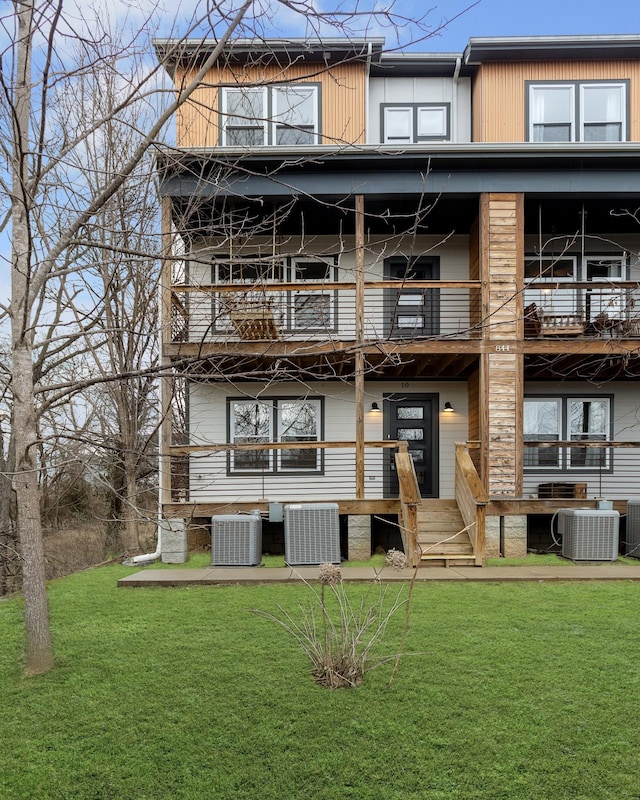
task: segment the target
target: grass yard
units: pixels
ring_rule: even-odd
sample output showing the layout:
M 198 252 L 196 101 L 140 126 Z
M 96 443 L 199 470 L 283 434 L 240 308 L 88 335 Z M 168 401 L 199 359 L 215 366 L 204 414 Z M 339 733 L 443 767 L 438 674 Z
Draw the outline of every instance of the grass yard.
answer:
M 419 654 L 406 657 L 391 688 L 386 688 L 391 664 L 369 674 L 359 689 L 330 692 L 313 684 L 304 656 L 281 628 L 249 612 L 253 607 L 272 611 L 278 603 L 292 610 L 310 591 L 296 585 L 130 589 L 116 589 L 116 580 L 132 570 L 111 565 L 53 581 L 49 591 L 58 668 L 49 675 L 26 680 L 21 677 L 22 611 L 18 598 L 0 603 L 0 677 L 3 689 L 0 707 L 0 799 L 5 800 L 157 800 L 241 800 L 519 800 L 629 800 L 640 797 L 640 726 L 637 708 L 640 695 L 640 586 L 632 582 L 522 583 L 437 583 L 416 585 L 407 650 Z M 403 621 L 399 616 L 389 630 L 390 648 L 398 643 Z

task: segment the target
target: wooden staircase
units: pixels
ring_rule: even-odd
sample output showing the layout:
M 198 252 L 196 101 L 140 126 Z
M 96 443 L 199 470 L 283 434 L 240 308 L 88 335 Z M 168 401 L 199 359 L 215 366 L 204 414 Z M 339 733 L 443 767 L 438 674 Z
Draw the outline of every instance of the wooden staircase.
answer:
M 474 565 L 476 558 L 473 551 L 473 546 L 458 506 L 455 500 L 423 500 L 417 507 L 417 541 L 421 566 L 463 566 Z

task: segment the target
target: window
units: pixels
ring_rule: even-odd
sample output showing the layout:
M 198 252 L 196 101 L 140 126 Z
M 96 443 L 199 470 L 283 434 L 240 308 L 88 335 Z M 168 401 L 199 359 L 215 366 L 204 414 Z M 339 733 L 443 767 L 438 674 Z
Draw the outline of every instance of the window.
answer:
M 611 440 L 611 397 L 570 397 L 529 397 L 524 400 L 524 442 L 549 441 L 579 441 L 583 442 L 606 441 Z M 528 447 L 524 448 L 524 466 L 536 471 L 549 470 L 563 470 L 608 469 L 611 465 L 609 451 L 604 448 L 572 447 L 564 449 L 550 446 L 540 448 Z
M 306 291 L 302 289 L 291 292 L 290 323 L 292 328 L 297 330 L 318 331 L 331 330 L 335 328 L 335 302 L 336 292 L 332 290 L 322 290 Z M 316 283 L 331 282 L 336 280 L 336 267 L 325 260 L 315 259 L 293 259 L 291 267 L 293 282 L 311 282 Z
M 611 320 L 621 320 L 625 318 L 629 304 L 626 290 L 606 287 L 590 289 L 563 288 L 562 284 L 583 281 L 609 283 L 624 280 L 627 274 L 627 258 L 623 255 L 598 255 L 594 254 L 581 257 L 564 255 L 559 257 L 543 256 L 526 256 L 525 261 L 525 285 L 531 281 L 552 283 L 548 289 L 543 286 L 533 288 L 526 286 L 524 299 L 526 307 L 533 302 L 542 313 L 551 314 L 579 314 L 589 323 L 605 317 Z
M 318 144 L 319 127 L 318 86 L 293 84 L 285 86 L 222 88 L 221 117 L 222 145 L 230 146 L 293 145 Z
M 450 139 L 449 124 L 449 104 L 384 104 L 382 110 L 383 143 L 396 144 L 415 143 L 423 141 L 441 141 Z
M 229 442 L 235 444 L 246 444 L 275 442 L 286 443 L 316 442 L 322 440 L 323 398 L 263 398 L 257 399 L 234 399 L 228 401 Z M 232 451 L 229 460 L 229 471 L 236 472 L 320 472 L 322 468 L 322 452 L 316 448 L 284 448 L 275 450 L 261 449 L 245 449 Z
M 281 323 L 283 314 L 283 298 L 280 292 L 264 291 L 263 284 L 282 282 L 284 265 L 281 260 L 270 256 L 255 255 L 231 260 L 222 258 L 213 260 L 211 268 L 211 284 L 229 284 L 234 283 L 248 285 L 254 287 L 249 291 L 222 291 L 214 293 L 212 301 L 212 313 L 215 330 L 230 333 L 234 331 L 233 319 L 249 319 L 251 315 L 256 316 L 261 319 L 272 319 L 277 326 Z
M 628 81 L 611 83 L 597 82 L 548 83 L 528 84 L 529 141 L 538 142 L 618 142 L 627 140 Z

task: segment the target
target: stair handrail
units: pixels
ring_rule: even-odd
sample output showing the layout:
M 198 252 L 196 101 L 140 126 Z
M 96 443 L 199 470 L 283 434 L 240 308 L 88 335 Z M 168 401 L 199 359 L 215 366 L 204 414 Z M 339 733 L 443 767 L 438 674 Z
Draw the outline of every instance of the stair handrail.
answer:
M 460 442 L 455 442 L 455 498 L 469 535 L 475 557 L 476 565 L 482 566 L 484 562 L 486 507 L 489 501 L 487 492 L 479 477 L 469 451 L 470 443 Z
M 401 515 L 401 530 L 404 548 L 410 566 L 415 567 L 419 564 L 420 552 L 418 541 L 418 531 L 417 508 L 421 501 L 421 497 L 413 459 L 409 453 L 407 441 L 399 441 L 397 451 L 395 455 L 396 471 L 398 480 Z

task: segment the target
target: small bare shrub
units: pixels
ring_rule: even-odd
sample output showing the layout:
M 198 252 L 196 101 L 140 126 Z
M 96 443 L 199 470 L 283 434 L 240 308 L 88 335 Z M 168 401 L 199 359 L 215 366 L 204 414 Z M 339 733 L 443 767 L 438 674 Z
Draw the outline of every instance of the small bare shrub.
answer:
M 323 564 L 318 568 L 319 590 L 312 584 L 302 579 L 313 595 L 308 604 L 300 604 L 295 614 L 278 605 L 278 614 L 255 609 L 254 612 L 282 626 L 298 643 L 311 662 L 313 679 L 319 684 L 330 689 L 349 687 L 354 688 L 361 684 L 366 672 L 390 660 L 398 660 L 399 654 L 379 657 L 373 650 L 383 641 L 389 621 L 399 609 L 407 604 L 402 586 L 393 598 L 388 598 L 389 586 L 382 584 L 377 575 L 374 585 L 354 599 L 355 591 L 347 592 L 340 567 L 330 564 Z

